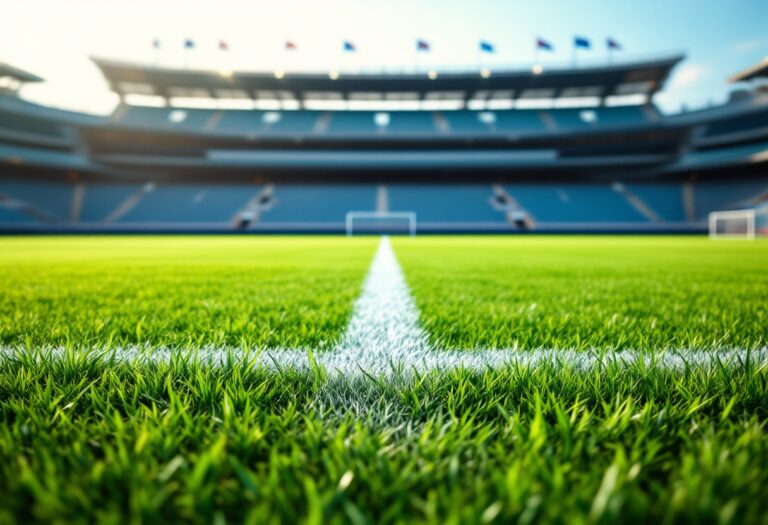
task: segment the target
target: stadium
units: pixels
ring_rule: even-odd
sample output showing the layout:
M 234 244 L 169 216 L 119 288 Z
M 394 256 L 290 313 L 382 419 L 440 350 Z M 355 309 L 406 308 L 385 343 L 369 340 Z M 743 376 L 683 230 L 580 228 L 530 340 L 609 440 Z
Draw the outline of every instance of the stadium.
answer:
M 86 58 L 117 102 L 103 115 L 45 103 L 26 96 L 48 82 L 44 73 L 17 61 L 0 64 L 0 523 L 764 523 L 768 514 L 768 149 L 768 59 L 732 62 L 716 87 L 726 99 L 699 108 L 669 111 L 662 102 L 691 59 L 681 52 L 613 58 L 622 45 L 608 37 L 608 60 L 577 61 L 594 41 L 576 35 L 570 64 L 542 60 L 555 46 L 535 35 L 535 61 L 512 67 L 489 62 L 496 42 L 480 39 L 478 67 L 325 68 L 231 68 L 229 43 L 221 39 L 211 67 L 186 63 L 200 41 L 180 38 L 184 64 L 157 61 L 160 39 L 153 40 L 155 60 L 127 60 L 93 48 Z M 432 50 L 432 41 L 414 38 L 417 61 Z M 357 41 L 343 40 L 342 53 L 358 53 Z M 282 61 L 300 45 L 286 39 Z M 78 91 L 87 83 L 66 75 Z
M 358 228 L 403 231 L 408 222 L 390 212 L 410 212 L 419 232 L 605 231 L 664 232 L 701 232 L 711 211 L 754 207 L 766 199 L 768 93 L 741 91 L 725 106 L 666 117 L 654 106 L 653 99 L 683 55 L 649 61 L 581 69 L 450 73 L 442 75 L 291 75 L 175 70 L 96 59 L 96 63 L 122 102 L 104 119 L 38 107 L 8 94 L 1 99 L 4 230 L 173 231 L 345 232 L 348 212 L 368 212 L 374 216 L 358 220 Z M 41 80 L 34 75 L 5 65 L 1 75 L 17 86 Z M 199 109 L 202 104 L 248 106 L 253 109 Z M 766 77 L 765 65 L 743 75 L 744 79 Z M 130 105 L 135 99 L 163 107 Z

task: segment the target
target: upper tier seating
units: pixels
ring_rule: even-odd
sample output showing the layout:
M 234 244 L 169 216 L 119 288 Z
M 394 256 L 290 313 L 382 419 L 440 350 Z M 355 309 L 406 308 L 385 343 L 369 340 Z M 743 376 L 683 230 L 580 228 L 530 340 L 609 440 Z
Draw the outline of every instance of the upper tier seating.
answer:
M 39 135 L 47 137 L 60 138 L 64 137 L 64 133 L 62 127 L 56 123 L 26 115 L 20 115 L 16 113 L 11 113 L 0 110 L 0 129 L 15 132 L 19 132 L 34 135 Z
M 192 109 L 158 108 L 134 106 L 126 106 L 116 122 L 134 127 L 147 128 L 178 129 L 193 131 L 203 131 L 206 125 L 215 114 L 215 110 Z
M 708 137 L 733 133 L 768 127 L 768 111 L 758 113 L 754 113 L 724 120 L 717 121 L 708 126 L 704 134 L 705 137 Z
M 629 126 L 646 124 L 648 120 L 642 106 L 626 106 L 620 107 L 589 109 L 556 109 L 547 111 L 555 123 L 558 130 L 584 130 L 612 126 Z
M 554 131 L 579 131 L 606 127 L 642 125 L 648 122 L 645 108 L 640 106 L 586 109 L 552 109 L 542 110 L 524 109 L 477 111 L 464 110 L 454 111 L 307 111 L 217 110 L 132 107 L 124 107 L 113 116 L 114 122 L 134 127 L 184 130 L 185 131 L 264 137 L 316 136 L 329 138 L 404 137 L 452 135 L 481 136 L 539 134 Z

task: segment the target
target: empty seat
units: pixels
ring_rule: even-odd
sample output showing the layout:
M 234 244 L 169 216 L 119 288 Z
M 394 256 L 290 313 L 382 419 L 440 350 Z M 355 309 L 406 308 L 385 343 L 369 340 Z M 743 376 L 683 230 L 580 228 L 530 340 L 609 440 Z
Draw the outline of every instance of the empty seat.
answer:
M 342 224 L 345 220 L 347 211 L 373 211 L 375 207 L 376 187 L 371 185 L 282 185 L 275 188 L 273 196 L 274 206 L 263 214 L 260 222 L 267 223 L 310 223 L 314 222 Z
M 644 222 L 648 220 L 631 206 L 624 196 L 616 192 L 608 184 L 558 184 L 544 185 L 521 184 L 505 186 L 511 196 L 517 200 L 521 207 L 530 213 L 536 222 L 577 223 L 606 222 Z
M 459 223 L 505 223 L 505 214 L 491 207 L 490 201 L 494 194 L 490 185 L 391 185 L 389 189 L 389 207 L 391 211 L 412 211 L 416 212 L 418 222 Z

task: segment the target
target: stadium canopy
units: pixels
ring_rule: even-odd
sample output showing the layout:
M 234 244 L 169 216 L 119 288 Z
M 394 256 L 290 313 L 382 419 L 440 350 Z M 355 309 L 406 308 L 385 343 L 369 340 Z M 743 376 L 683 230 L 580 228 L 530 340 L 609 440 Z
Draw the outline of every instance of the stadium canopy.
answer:
M 760 79 L 768 79 L 768 57 L 763 60 L 763 61 L 736 74 L 730 77 L 729 81 L 733 83 L 750 81 Z
M 9 90 L 14 91 L 19 88 L 22 84 L 32 82 L 40 82 L 44 80 L 38 76 L 8 64 L 0 62 L 0 90 Z
M 482 71 L 455 73 L 356 74 L 332 73 L 244 72 L 171 69 L 97 58 L 93 58 L 114 91 L 125 101 L 127 96 L 159 97 L 166 100 L 181 98 L 264 100 L 294 101 L 297 107 L 308 108 L 308 100 L 323 100 L 328 102 L 413 101 L 455 101 L 463 107 L 474 101 L 504 100 L 518 102 L 522 100 L 593 98 L 601 103 L 610 97 L 640 97 L 643 101 L 651 99 L 663 86 L 671 71 L 683 58 L 681 54 L 669 57 L 632 63 L 565 69 L 548 69 L 539 67 L 521 71 Z

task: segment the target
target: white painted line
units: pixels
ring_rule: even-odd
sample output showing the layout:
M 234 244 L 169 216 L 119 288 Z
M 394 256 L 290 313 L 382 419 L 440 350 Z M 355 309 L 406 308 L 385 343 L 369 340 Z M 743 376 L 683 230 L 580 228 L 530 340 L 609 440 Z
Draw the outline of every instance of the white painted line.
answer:
M 362 292 L 355 304 L 350 322 L 339 343 L 329 351 L 312 352 L 301 349 L 269 349 L 259 353 L 253 350 L 212 348 L 190 350 L 148 349 L 131 347 L 98 352 L 115 361 L 164 362 L 178 356 L 218 365 L 240 358 L 253 359 L 254 366 L 262 366 L 272 369 L 312 369 L 314 363 L 333 376 L 360 376 L 364 373 L 375 376 L 390 376 L 398 374 L 462 368 L 480 370 L 514 365 L 528 367 L 551 365 L 569 367 L 575 370 L 589 370 L 614 362 L 625 367 L 641 361 L 648 367 L 684 370 L 686 366 L 702 367 L 717 366 L 721 363 L 727 366 L 742 366 L 748 358 L 751 362 L 768 363 L 768 348 L 748 351 L 740 349 L 709 351 L 692 349 L 655 352 L 626 350 L 609 352 L 541 349 L 537 350 L 484 350 L 450 351 L 430 348 L 426 332 L 420 327 L 418 311 L 388 238 L 383 237 L 364 283 Z M 9 348 L 0 349 L 0 356 L 9 357 L 20 351 Z M 53 356 L 65 356 L 63 349 L 52 349 Z

